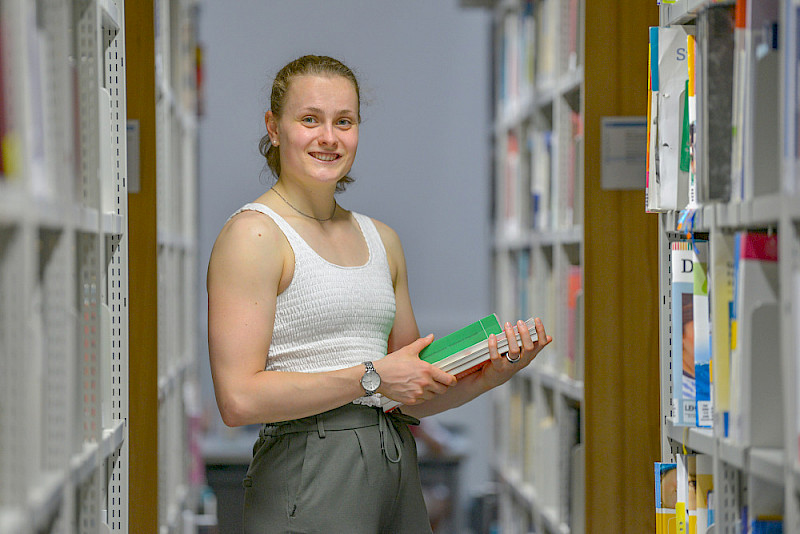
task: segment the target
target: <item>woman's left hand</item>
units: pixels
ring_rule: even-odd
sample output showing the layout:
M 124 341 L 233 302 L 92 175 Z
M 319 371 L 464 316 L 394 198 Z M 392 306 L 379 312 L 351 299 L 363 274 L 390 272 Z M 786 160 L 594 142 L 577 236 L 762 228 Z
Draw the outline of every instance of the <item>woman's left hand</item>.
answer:
M 535 328 L 538 340 L 534 342 L 525 321 L 517 321 L 517 328 L 520 335 L 521 346 L 513 342 L 509 343 L 509 352 L 501 354 L 497 348 L 497 338 L 492 334 L 488 340 L 490 356 L 490 362 L 483 367 L 481 378 L 489 389 L 505 383 L 517 372 L 531 363 L 541 350 L 552 341 L 552 337 L 547 335 L 541 319 L 535 318 Z M 511 324 L 507 322 L 503 328 L 507 339 L 514 340 L 515 334 Z

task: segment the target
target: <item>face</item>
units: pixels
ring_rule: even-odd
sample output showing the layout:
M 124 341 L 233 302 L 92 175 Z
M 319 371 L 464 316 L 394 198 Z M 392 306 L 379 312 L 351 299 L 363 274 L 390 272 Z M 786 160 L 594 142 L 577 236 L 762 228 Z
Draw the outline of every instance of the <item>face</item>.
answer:
M 661 478 L 661 504 L 662 508 L 675 509 L 677 501 L 677 473 L 676 469 L 671 469 Z
M 355 158 L 358 142 L 358 97 L 351 81 L 341 76 L 327 76 L 307 75 L 292 78 L 286 96 L 281 116 L 276 118 L 271 112 L 267 113 L 267 127 L 272 139 L 278 139 L 281 164 L 281 178 L 335 184 L 349 172 Z

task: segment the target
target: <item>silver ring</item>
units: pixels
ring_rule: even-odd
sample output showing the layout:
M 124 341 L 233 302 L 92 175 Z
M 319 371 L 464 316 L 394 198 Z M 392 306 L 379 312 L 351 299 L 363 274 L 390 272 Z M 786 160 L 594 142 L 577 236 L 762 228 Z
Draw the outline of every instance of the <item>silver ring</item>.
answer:
M 521 358 L 521 353 L 518 355 L 516 359 L 512 359 L 509 357 L 509 353 L 506 353 L 505 356 L 508 361 L 513 364 L 513 363 L 517 363 Z

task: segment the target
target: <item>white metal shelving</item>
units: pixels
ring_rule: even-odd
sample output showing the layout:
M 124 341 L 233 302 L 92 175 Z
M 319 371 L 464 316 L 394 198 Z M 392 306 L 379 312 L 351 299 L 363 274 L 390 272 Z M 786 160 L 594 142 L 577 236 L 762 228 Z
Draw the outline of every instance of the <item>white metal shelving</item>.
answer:
M 797 16 L 800 12 L 800 4 L 795 0 L 778 2 L 779 53 L 782 66 L 774 82 L 780 89 L 780 124 L 775 125 L 779 132 L 781 163 L 778 190 L 748 197 L 742 200 L 720 201 L 701 206 L 695 216 L 694 231 L 708 234 L 711 242 L 741 230 L 767 230 L 778 234 L 779 292 L 779 334 L 772 347 L 762 347 L 757 351 L 748 351 L 747 358 L 756 366 L 765 353 L 774 350 L 779 359 L 779 367 L 770 380 L 783 399 L 779 406 L 764 407 L 759 401 L 765 392 L 754 391 L 749 408 L 751 417 L 781 418 L 779 435 L 763 437 L 777 446 L 766 447 L 743 444 L 730 437 L 725 437 L 718 420 L 713 429 L 682 428 L 673 425 L 669 415 L 669 336 L 670 320 L 668 312 L 661 315 L 662 353 L 662 435 L 662 460 L 667 461 L 684 450 L 711 455 L 714 461 L 714 481 L 717 507 L 717 532 L 730 533 L 739 532 L 745 507 L 751 519 L 758 514 L 782 516 L 784 532 L 800 532 L 800 489 L 798 440 L 800 409 L 798 402 L 798 360 L 800 356 L 800 255 L 800 204 L 795 132 L 798 125 L 798 101 L 796 91 L 799 58 L 796 53 Z M 694 23 L 704 10 L 720 4 L 733 6 L 735 1 L 715 2 L 708 0 L 679 0 L 661 7 L 661 25 Z M 677 212 L 659 214 L 661 234 L 661 291 L 663 302 L 669 304 L 668 253 L 666 248 L 670 240 L 676 238 Z M 761 178 L 762 169 L 754 168 L 748 171 Z
M 37 2 L 2 0 L 0 4 L 4 93 L 0 104 L 7 121 L 2 132 L 4 165 L 0 173 L 0 381 L 3 391 L 0 406 L 0 533 L 126 531 L 128 463 L 127 422 L 127 223 L 126 144 L 117 127 L 125 121 L 126 99 L 124 69 L 124 0 L 44 0 Z

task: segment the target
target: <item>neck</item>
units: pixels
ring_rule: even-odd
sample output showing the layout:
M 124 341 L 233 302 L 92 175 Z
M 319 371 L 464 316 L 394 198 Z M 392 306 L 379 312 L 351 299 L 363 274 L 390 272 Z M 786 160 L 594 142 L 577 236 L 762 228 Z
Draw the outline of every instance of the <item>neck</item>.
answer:
M 335 212 L 336 203 L 334 198 L 335 184 L 330 188 L 307 188 L 293 182 L 279 179 L 273 187 L 273 189 L 281 199 L 285 203 L 294 211 L 303 216 L 322 222 L 331 219 Z

